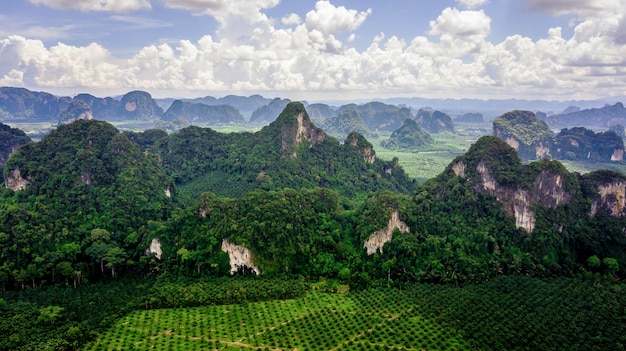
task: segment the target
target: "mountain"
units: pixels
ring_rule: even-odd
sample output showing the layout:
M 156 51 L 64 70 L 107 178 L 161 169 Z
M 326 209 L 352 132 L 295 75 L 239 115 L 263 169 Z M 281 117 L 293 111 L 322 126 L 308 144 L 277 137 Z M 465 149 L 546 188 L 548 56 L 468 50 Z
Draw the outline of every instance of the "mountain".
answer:
M 464 115 L 457 117 L 454 121 L 454 122 L 461 123 L 484 123 L 484 118 L 482 113 L 465 113 Z
M 7 161 L 12 154 L 17 151 L 20 146 L 30 143 L 32 141 L 23 131 L 11 127 L 0 122 L 0 172 L 2 172 L 4 166 Z
M 92 120 L 80 120 L 58 127 L 39 141 L 22 146 L 11 156 L 4 169 L 4 178 L 7 189 L 0 203 L 3 233 L 15 244 L 0 251 L 1 269 L 3 274 L 10 272 L 36 285 L 42 276 L 51 272 L 51 280 L 62 278 L 76 281 L 103 273 L 106 268 L 113 276 L 123 267 L 133 266 L 144 254 L 150 238 L 144 238 L 141 228 L 150 222 L 169 219 L 174 206 L 175 189 L 169 178 L 158 165 L 155 159 L 150 158 L 125 136 L 107 122 Z
M 110 97 L 103 98 L 99 98 L 89 94 L 79 94 L 74 97 L 74 100 L 79 100 L 83 101 L 89 105 L 91 109 L 94 118 L 100 120 L 114 120 L 118 118 L 119 112 L 121 108 L 121 102 Z
M 190 123 L 195 124 L 201 123 L 212 124 L 239 123 L 243 123 L 244 119 L 237 109 L 228 105 L 217 105 L 211 106 L 199 103 L 184 102 L 180 100 L 175 100 L 169 108 L 163 115 L 161 119 L 165 121 L 171 121 L 181 117 L 187 119 Z
M 547 120 L 548 124 L 552 127 L 601 127 L 606 128 L 613 124 L 626 124 L 626 110 L 621 102 L 619 102 L 612 105 L 607 105 L 601 108 L 592 108 L 569 113 L 550 116 Z
M 285 99 L 275 98 L 268 104 L 260 107 L 255 110 L 252 114 L 250 118 L 250 122 L 258 122 L 256 123 L 270 122 L 274 121 L 277 117 L 286 107 L 291 101 L 289 99 Z
M 455 131 L 453 122 L 450 116 L 442 112 L 438 111 L 431 112 L 431 111 L 426 110 L 419 110 L 415 119 L 424 129 L 430 133 L 438 133 L 446 131 L 453 132 Z
M 548 157 L 555 142 L 554 135 L 546 123 L 537 119 L 534 113 L 529 111 L 512 111 L 499 116 L 493 123 L 493 135 L 503 140 L 517 151 L 520 157 L 524 160 L 533 160 Z
M 91 107 L 87 103 L 82 100 L 77 99 L 73 99 L 67 107 L 59 115 L 59 119 L 58 124 L 65 124 L 70 123 L 76 120 L 82 119 L 87 120 L 93 119 L 93 113 Z
M 351 104 L 341 106 L 338 110 L 339 113 L 349 110 L 354 110 L 358 111 L 363 121 L 371 131 L 392 131 L 398 129 L 402 124 L 405 119 L 413 117 L 409 109 L 392 105 L 388 105 L 380 102 L 372 102 L 361 105 Z
M 172 175 L 181 193 L 194 198 L 204 191 L 211 191 L 220 196 L 240 196 L 254 189 L 267 189 L 329 187 L 337 190 L 344 194 L 352 194 L 364 191 L 389 190 L 407 192 L 414 187 L 414 181 L 410 180 L 397 163 L 379 160 L 367 163 L 361 149 L 349 144 L 341 144 L 311 122 L 303 104 L 295 102 L 288 104 L 275 121 L 255 133 L 243 133 L 221 134 L 208 128 L 188 127 L 157 142 L 151 151 L 159 156 L 167 173 Z
M 48 93 L 42 92 L 33 92 L 23 88 L 0 87 L 0 118 L 5 120 L 9 119 L 22 120 L 20 119 L 39 120 L 48 120 L 52 121 L 56 119 L 60 111 L 60 107 L 58 99 L 54 96 Z
M 138 120 L 158 120 L 163 114 L 163 110 L 156 102 L 149 93 L 141 91 L 133 91 L 126 94 L 121 98 L 120 103 L 119 117 L 123 119 Z
M 434 143 L 434 140 L 431 135 L 422 128 L 415 120 L 407 119 L 399 129 L 393 132 L 388 140 L 381 143 L 381 146 L 389 149 L 413 152 L 418 151 L 419 149 L 427 147 Z
M 341 112 L 335 117 L 329 118 L 323 121 L 322 128 L 328 133 L 338 138 L 344 138 L 352 132 L 356 132 L 365 136 L 370 136 L 371 132 L 362 120 L 358 111 L 357 110 L 349 109 Z M 307 112 L 309 111 L 309 107 L 307 105 Z
M 335 110 L 330 106 L 326 104 L 320 103 L 315 103 L 306 106 L 307 112 L 312 119 L 318 119 L 322 120 L 327 119 L 336 115 Z
M 589 160 L 602 162 L 619 161 L 623 161 L 624 151 L 624 143 L 622 138 L 612 131 L 602 132 L 597 133 L 583 127 L 577 127 L 570 129 L 562 129 L 556 136 L 556 150 L 554 150 L 554 156 L 560 159 L 575 160 Z

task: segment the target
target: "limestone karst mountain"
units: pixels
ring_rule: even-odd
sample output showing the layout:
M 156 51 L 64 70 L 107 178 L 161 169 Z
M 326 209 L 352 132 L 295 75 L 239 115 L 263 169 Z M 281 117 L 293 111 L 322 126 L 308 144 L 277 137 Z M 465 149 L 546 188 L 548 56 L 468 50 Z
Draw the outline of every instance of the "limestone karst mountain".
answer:
M 399 129 L 393 132 L 388 140 L 381 143 L 381 146 L 390 149 L 407 151 L 412 152 L 418 151 L 418 150 L 429 146 L 435 142 L 434 138 L 419 125 L 415 120 L 407 119 Z
M 450 116 L 440 111 L 431 111 L 423 109 L 419 110 L 415 119 L 417 123 L 421 125 L 427 132 L 432 133 L 438 133 L 446 131 L 453 132 L 455 131 L 454 124 Z
M 527 111 L 512 111 L 499 116 L 493 123 L 493 135 L 503 140 L 517 151 L 520 157 L 524 160 L 534 160 L 549 157 L 555 141 L 554 135 L 546 123 L 538 119 L 533 112 Z

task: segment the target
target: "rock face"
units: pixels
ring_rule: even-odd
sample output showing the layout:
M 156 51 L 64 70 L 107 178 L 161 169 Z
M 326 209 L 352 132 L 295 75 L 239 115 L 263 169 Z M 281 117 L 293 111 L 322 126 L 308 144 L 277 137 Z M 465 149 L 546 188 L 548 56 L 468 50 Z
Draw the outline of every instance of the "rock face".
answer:
M 259 269 L 254 265 L 252 252 L 248 249 L 242 246 L 231 243 L 226 239 L 223 239 L 221 250 L 229 255 L 230 266 L 231 268 L 231 275 L 235 273 L 242 268 L 246 268 L 250 269 L 255 272 L 256 276 L 260 274 Z
M 162 246 L 160 240 L 157 238 L 153 238 L 150 245 L 146 250 L 146 254 L 155 254 L 156 259 L 161 259 L 162 253 Z
M 467 166 L 465 162 L 463 161 L 459 161 L 452 164 L 452 169 L 454 173 L 457 177 L 465 178 L 465 170 Z
M 312 124 L 301 103 L 294 102 L 289 104 L 285 109 L 279 118 L 281 129 L 281 147 L 284 155 L 288 158 L 296 158 L 298 148 L 305 140 L 309 142 L 309 147 L 322 143 L 325 139 L 326 135 L 322 129 L 316 127 Z
M 19 167 L 8 172 L 5 181 L 6 188 L 8 188 L 14 191 L 24 190 L 30 184 L 29 180 L 22 178 Z
M 495 179 L 490 169 L 486 166 L 484 162 L 480 162 L 477 168 L 480 179 L 476 184 L 476 190 L 496 197 L 497 201 L 503 204 L 504 211 L 510 216 L 515 217 L 516 228 L 523 228 L 530 234 L 534 231 L 536 219 L 532 206 L 538 203 L 549 208 L 554 208 L 560 205 L 571 201 L 573 193 L 564 191 L 564 176 L 546 171 L 542 171 L 535 180 L 531 191 L 525 189 L 508 187 L 499 185 Z
M 546 123 L 536 118 L 535 113 L 528 111 L 511 111 L 497 118 L 493 123 L 493 135 L 503 140 L 518 152 L 519 157 L 524 160 L 535 160 L 550 157 L 551 150 L 555 142 L 554 135 Z
M 367 141 L 363 136 L 356 132 L 351 132 L 345 140 L 345 144 L 353 146 L 358 149 L 357 150 L 363 157 L 364 161 L 370 164 L 374 163 L 376 159 L 376 155 L 374 150 L 372 144 Z
M 592 204 L 590 214 L 592 218 L 601 210 L 607 211 L 612 217 L 624 217 L 626 214 L 626 181 L 616 181 L 601 185 L 597 188 L 599 196 Z
M 368 255 L 372 255 L 378 251 L 382 254 L 384 245 L 392 240 L 393 232 L 397 229 L 402 233 L 407 233 L 411 230 L 404 222 L 400 220 L 398 210 L 394 210 L 388 223 L 386 227 L 370 235 L 370 237 L 365 241 L 364 246 Z

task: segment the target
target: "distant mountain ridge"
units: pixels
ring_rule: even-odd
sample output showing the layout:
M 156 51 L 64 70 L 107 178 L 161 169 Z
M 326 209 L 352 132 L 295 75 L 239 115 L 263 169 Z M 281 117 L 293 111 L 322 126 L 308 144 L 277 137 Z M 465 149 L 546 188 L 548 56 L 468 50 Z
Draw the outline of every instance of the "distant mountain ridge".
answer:
M 583 127 L 600 127 L 607 128 L 614 124 L 626 125 L 626 109 L 623 104 L 624 103 L 619 102 L 612 105 L 607 105 L 601 108 L 594 108 L 576 111 L 573 109 L 569 109 L 564 112 L 573 111 L 570 113 L 566 113 L 550 116 L 547 119 L 547 123 L 552 127 L 570 127 L 574 126 Z

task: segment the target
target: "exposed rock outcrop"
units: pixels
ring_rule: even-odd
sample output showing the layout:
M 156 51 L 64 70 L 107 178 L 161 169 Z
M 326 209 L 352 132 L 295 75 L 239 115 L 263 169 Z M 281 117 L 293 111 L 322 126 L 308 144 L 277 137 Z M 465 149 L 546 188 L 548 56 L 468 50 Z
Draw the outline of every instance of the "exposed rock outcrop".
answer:
M 535 180 L 531 191 L 519 188 L 515 188 L 499 185 L 489 168 L 485 164 L 484 162 L 480 162 L 477 168 L 480 179 L 476 184 L 476 190 L 496 197 L 497 201 L 503 204 L 503 208 L 506 213 L 515 218 L 516 228 L 523 228 L 530 234 L 534 231 L 536 219 L 532 206 L 537 203 L 549 208 L 554 208 L 562 204 L 567 203 L 572 199 L 573 193 L 565 191 L 564 186 L 564 176 L 546 171 L 542 171 Z
M 452 169 L 453 171 L 456 176 L 461 178 L 465 178 L 465 170 L 467 166 L 465 162 L 463 161 L 459 161 L 454 163 L 453 162 Z
M 400 220 L 399 214 L 398 210 L 394 210 L 388 223 L 386 227 L 370 235 L 370 237 L 365 241 L 364 246 L 368 255 L 372 255 L 378 251 L 382 254 L 384 245 L 392 240 L 393 233 L 396 229 L 403 233 L 408 233 L 410 229 L 407 224 Z
M 146 254 L 154 254 L 157 259 L 161 259 L 162 253 L 162 246 L 160 240 L 157 238 L 153 238 L 150 245 L 146 250 Z
M 221 250 L 229 255 L 229 258 L 231 270 L 230 269 L 231 275 L 235 273 L 239 270 L 245 268 L 251 269 L 256 275 L 260 274 L 259 268 L 255 266 L 253 262 L 253 256 L 252 252 L 248 249 L 242 246 L 231 243 L 226 239 L 223 239 Z
M 325 140 L 326 136 L 323 130 L 314 126 L 311 122 L 302 104 L 297 102 L 289 104 L 285 109 L 279 118 L 279 122 L 281 127 L 281 146 L 284 155 L 289 158 L 296 158 L 298 148 L 305 140 L 309 142 L 309 147 L 320 144 Z
M 15 191 L 24 190 L 31 182 L 27 179 L 22 178 L 19 167 L 8 172 L 5 181 L 6 187 Z
M 593 218 L 599 211 L 604 210 L 609 212 L 614 217 L 622 217 L 626 216 L 626 181 L 616 181 L 601 185 L 597 189 L 600 196 L 592 203 L 590 214 Z

